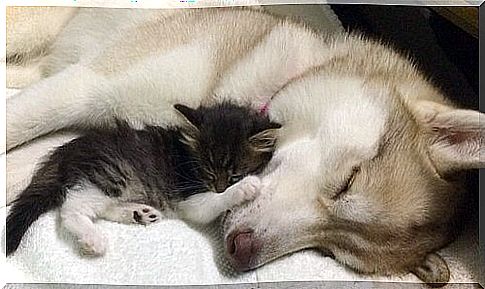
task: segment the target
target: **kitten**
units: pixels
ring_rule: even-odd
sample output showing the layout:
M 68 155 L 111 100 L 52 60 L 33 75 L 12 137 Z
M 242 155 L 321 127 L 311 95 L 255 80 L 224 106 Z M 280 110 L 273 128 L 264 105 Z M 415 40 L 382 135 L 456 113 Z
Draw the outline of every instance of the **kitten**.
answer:
M 7 256 L 16 250 L 29 226 L 45 212 L 59 208 L 62 227 L 77 237 L 82 255 L 103 255 L 106 249 L 104 239 L 92 222 L 99 218 L 124 223 L 150 224 L 162 218 L 162 213 L 172 212 L 184 219 L 199 223 L 209 223 L 234 206 L 254 198 L 259 191 L 260 180 L 254 175 L 261 172 L 273 155 L 277 130 L 281 125 L 269 121 L 267 117 L 249 108 L 225 102 L 209 107 L 200 107 L 195 110 L 180 104 L 175 105 L 175 109 L 184 117 L 186 126 L 165 128 L 149 126 L 142 130 L 136 130 L 119 121 L 116 129 L 104 129 L 91 131 L 80 137 L 57 148 L 35 173 L 30 184 L 17 198 L 7 218 Z

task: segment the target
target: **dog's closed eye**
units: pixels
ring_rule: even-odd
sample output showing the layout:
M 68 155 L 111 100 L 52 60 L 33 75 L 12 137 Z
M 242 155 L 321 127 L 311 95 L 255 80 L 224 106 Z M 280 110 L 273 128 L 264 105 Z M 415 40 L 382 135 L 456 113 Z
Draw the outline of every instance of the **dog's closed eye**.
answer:
M 360 168 L 358 167 L 354 167 L 351 172 L 345 180 L 338 188 L 333 195 L 332 200 L 336 200 L 343 196 L 351 187 L 352 186 L 356 176 L 360 170 Z

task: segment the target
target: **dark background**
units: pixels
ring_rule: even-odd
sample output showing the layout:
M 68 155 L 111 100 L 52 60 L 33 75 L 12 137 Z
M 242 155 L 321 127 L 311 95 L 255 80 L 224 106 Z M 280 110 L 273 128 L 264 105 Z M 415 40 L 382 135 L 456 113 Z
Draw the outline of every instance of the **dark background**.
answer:
M 346 29 L 352 31 L 356 30 L 370 36 L 390 42 L 398 50 L 410 53 L 418 62 L 421 68 L 445 94 L 458 103 L 470 108 L 478 109 L 479 63 L 479 44 L 477 39 L 449 21 L 437 14 L 428 7 L 379 5 L 330 5 Z

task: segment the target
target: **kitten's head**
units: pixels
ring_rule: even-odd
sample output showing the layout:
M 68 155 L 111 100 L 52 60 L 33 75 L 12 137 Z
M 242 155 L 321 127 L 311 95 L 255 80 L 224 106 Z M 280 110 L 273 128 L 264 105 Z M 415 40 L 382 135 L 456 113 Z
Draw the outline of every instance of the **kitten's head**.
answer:
M 257 174 L 261 172 L 272 157 L 276 140 L 277 132 L 281 125 L 270 121 L 267 116 L 257 112 L 250 108 L 226 102 L 208 107 L 203 106 L 193 109 L 177 103 L 174 107 L 184 118 L 187 124 L 181 128 L 182 142 L 188 145 L 198 162 L 200 169 L 200 176 L 207 185 L 209 190 L 220 193 L 249 174 Z

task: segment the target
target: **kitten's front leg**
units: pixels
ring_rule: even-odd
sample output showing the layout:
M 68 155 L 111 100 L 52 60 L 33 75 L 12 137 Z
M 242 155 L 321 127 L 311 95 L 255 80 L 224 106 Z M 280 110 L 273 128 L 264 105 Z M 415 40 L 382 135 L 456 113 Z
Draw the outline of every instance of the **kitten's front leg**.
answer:
M 259 178 L 255 176 L 248 176 L 239 182 L 226 189 L 223 193 L 208 192 L 194 195 L 179 203 L 178 207 L 181 217 L 192 222 L 204 224 L 210 223 L 223 213 L 233 207 L 254 199 L 259 193 L 261 185 L 261 182 Z
M 253 200 L 259 194 L 261 187 L 261 181 L 259 177 L 255 176 L 247 176 L 240 181 L 231 186 L 225 190 L 222 194 L 226 195 L 227 199 L 228 199 L 227 206 L 226 210 L 231 208 L 237 205 L 239 205 L 247 201 Z
M 162 218 L 162 213 L 158 210 L 150 206 L 142 204 L 136 203 L 128 203 L 124 203 L 114 204 L 108 207 L 104 211 L 99 214 L 99 217 L 110 221 L 117 222 L 125 224 L 139 224 L 146 225 L 154 223 L 158 221 Z

